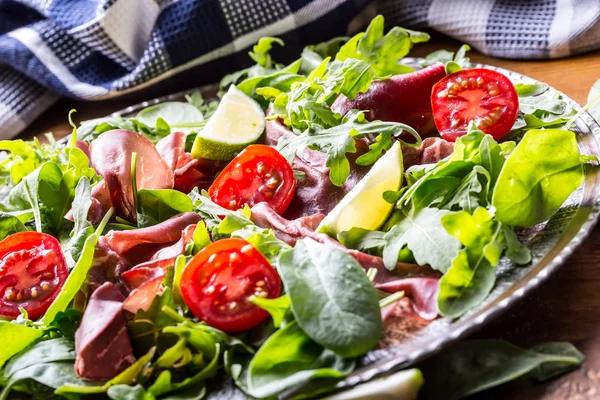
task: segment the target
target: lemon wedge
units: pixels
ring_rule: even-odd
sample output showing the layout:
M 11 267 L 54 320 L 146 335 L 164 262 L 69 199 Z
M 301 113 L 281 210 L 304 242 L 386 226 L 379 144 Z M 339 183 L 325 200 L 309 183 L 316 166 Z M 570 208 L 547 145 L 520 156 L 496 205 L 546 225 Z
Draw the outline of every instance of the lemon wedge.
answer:
M 401 186 L 403 175 L 403 162 L 401 146 L 397 141 L 373 166 L 365 176 L 338 204 L 323 220 L 316 230 L 336 236 L 340 232 L 347 231 L 354 227 L 372 230 L 378 229 L 387 219 L 394 205 L 383 200 L 383 193 L 387 191 L 397 191 Z

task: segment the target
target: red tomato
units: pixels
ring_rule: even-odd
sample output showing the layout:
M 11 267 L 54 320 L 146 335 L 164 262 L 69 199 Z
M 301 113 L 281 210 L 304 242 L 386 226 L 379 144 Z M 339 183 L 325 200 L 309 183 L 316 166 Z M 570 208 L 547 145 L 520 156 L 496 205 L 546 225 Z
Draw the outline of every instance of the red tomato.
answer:
M 250 302 L 250 297 L 257 296 L 268 298 L 276 298 L 280 295 L 281 282 L 278 274 L 261 253 L 243 239 L 231 238 L 212 243 L 198 253 L 186 267 L 183 272 L 180 285 L 183 299 L 193 313 L 200 319 L 212 326 L 227 332 L 238 332 L 250 329 L 258 325 L 268 317 L 268 313 Z
M 251 207 L 260 202 L 266 202 L 280 214 L 286 210 L 292 200 L 296 185 L 296 181 L 292 167 L 282 155 L 275 149 L 266 145 L 250 145 L 234 158 L 218 176 L 209 189 L 209 194 L 212 200 L 223 207 L 232 210 L 237 210 L 247 204 Z
M 57 296 L 68 275 L 67 265 L 58 241 L 52 236 L 36 232 L 22 232 L 11 235 L 0 242 L 0 316 L 13 319 L 20 315 L 19 308 L 24 308 L 28 313 L 30 319 L 34 320 L 42 316 Z
M 447 76 L 437 83 L 432 90 L 431 100 L 435 123 L 438 130 L 444 139 L 453 142 L 459 137 L 465 135 L 469 122 L 474 121 L 478 128 L 498 140 L 508 133 L 516 121 L 518 110 L 518 96 L 513 84 L 504 74 L 488 69 L 480 68 L 474 69 L 462 70 Z

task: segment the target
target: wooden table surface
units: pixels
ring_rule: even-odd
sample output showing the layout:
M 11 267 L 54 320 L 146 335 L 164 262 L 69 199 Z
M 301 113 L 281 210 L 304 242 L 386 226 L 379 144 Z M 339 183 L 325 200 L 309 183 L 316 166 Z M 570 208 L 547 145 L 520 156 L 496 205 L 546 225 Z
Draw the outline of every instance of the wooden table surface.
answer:
M 587 356 L 585 362 L 578 370 L 547 383 L 527 388 L 498 388 L 473 397 L 477 399 L 505 399 L 556 400 L 560 399 L 583 400 L 600 399 L 600 227 L 596 227 L 590 236 L 552 277 L 533 293 L 522 300 L 506 313 L 474 336 L 501 338 L 526 347 L 549 341 L 570 341 Z M 488 63 L 515 71 L 547 83 L 581 104 L 585 104 L 589 90 L 595 81 L 600 78 L 600 53 L 596 52 L 567 59 L 548 61 L 520 61 L 493 59 L 472 51 L 470 55 L 473 62 Z M 68 111 L 73 108 L 79 111 L 73 116 L 79 121 L 103 116 L 144 100 L 143 93 L 129 97 L 99 102 L 85 102 L 65 99 L 58 102 L 28 128 L 20 137 L 27 138 L 41 135 L 46 132 L 53 132 L 58 139 L 71 132 L 66 118 Z M 438 48 L 457 49 L 460 43 L 446 37 L 436 36 L 431 42 L 420 46 L 410 55 L 423 56 Z M 167 82 L 160 91 L 164 94 L 183 89 L 180 87 L 169 87 Z M 198 86 L 192 82 L 189 87 Z

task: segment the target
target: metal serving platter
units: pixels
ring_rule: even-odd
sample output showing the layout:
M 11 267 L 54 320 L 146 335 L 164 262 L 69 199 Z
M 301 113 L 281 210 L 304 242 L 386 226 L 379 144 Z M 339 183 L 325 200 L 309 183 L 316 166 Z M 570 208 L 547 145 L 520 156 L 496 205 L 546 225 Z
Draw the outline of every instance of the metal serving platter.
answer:
M 357 370 L 337 385 L 340 391 L 380 376 L 405 368 L 438 352 L 453 342 L 465 337 L 497 317 L 549 277 L 575 250 L 590 233 L 597 221 L 600 213 L 600 175 L 597 167 L 587 165 L 583 185 L 573 193 L 549 222 L 519 232 L 519 236 L 532 250 L 533 262 L 526 266 L 516 266 L 507 259 L 502 259 L 497 270 L 497 281 L 494 289 L 483 303 L 457 320 L 440 318 L 416 331 L 405 334 L 400 331 L 383 347 L 372 351 L 361 359 Z M 578 119 L 572 129 L 576 132 L 581 154 L 600 156 L 600 125 L 585 111 Z M 200 90 L 207 99 L 215 96 L 216 85 L 194 89 L 151 100 L 117 111 L 112 115 L 132 116 L 145 107 L 167 101 L 182 101 L 186 94 Z M 515 83 L 533 83 L 537 81 L 517 73 L 489 65 L 475 64 L 471 66 L 493 69 L 506 75 Z M 242 393 L 224 382 L 209 399 L 225 395 L 229 398 L 244 398 Z M 561 93 L 565 101 L 576 110 L 582 109 L 576 102 Z M 555 89 L 550 88 L 550 93 L 559 93 Z M 410 59 L 413 63 L 419 59 Z

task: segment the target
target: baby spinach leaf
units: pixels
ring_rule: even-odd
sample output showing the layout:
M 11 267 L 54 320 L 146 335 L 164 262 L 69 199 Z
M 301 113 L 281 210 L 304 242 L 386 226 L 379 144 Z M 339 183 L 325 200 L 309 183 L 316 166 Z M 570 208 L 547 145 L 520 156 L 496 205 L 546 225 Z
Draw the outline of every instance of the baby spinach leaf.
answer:
M 539 83 L 528 84 L 520 83 L 515 85 L 515 89 L 519 97 L 526 97 L 537 96 L 547 91 L 549 87 L 547 84 L 538 82 Z
M 142 227 L 158 224 L 180 213 L 192 211 L 192 200 L 185 194 L 176 190 L 164 189 L 142 189 L 137 192 L 137 199 L 139 207 L 141 211 L 137 219 L 143 221 Z
M 517 264 L 523 265 L 531 262 L 532 258 L 530 249 L 526 245 L 521 244 L 516 234 L 513 229 L 506 225 L 502 225 L 502 233 L 504 238 L 504 242 L 506 247 L 506 255 L 509 259 Z
M 75 360 L 76 355 L 73 341 L 65 338 L 57 338 L 39 342 L 34 345 L 24 352 L 11 359 L 6 365 L 3 371 L 5 377 L 9 378 L 18 371 L 25 369 L 36 364 L 45 363 L 49 363 L 59 361 L 71 361 Z
M 528 349 L 524 349 L 503 341 L 492 339 L 472 340 L 461 342 L 418 365 L 422 371 L 426 382 L 419 394 L 419 398 L 455 400 L 521 378 L 531 378 L 537 381 L 543 381 L 576 368 L 583 361 L 583 355 L 569 343 L 560 342 L 541 345 Z
M 364 33 L 359 33 L 342 46 L 336 56 L 336 60 L 344 60 L 348 58 L 353 58 L 368 62 L 376 75 L 383 77 L 384 76 L 400 74 L 414 71 L 413 68 L 398 62 L 399 60 L 407 55 L 415 43 L 425 42 L 429 40 L 430 36 L 426 33 L 408 30 L 398 27 L 394 27 L 384 35 L 384 16 L 378 15 L 371 22 Z
M 321 244 L 309 239 L 299 240 L 294 248 L 282 252 L 279 257 L 278 268 L 291 302 L 291 308 L 299 325 L 309 337 L 324 347 L 333 351 L 343 357 L 353 357 L 363 354 L 372 349 L 379 339 L 382 329 L 381 315 L 376 291 L 358 262 L 344 251 L 330 245 Z
M 273 320 L 273 324 L 275 328 L 279 328 L 281 325 L 286 313 L 287 313 L 290 308 L 290 304 L 291 304 L 289 295 L 286 294 L 278 298 L 274 299 L 263 298 L 254 296 L 251 300 L 252 303 L 263 309 L 268 312 L 271 316 Z
M 497 220 L 508 225 L 525 227 L 532 226 L 545 221 L 554 215 L 568 197 L 583 182 L 583 171 L 581 158 L 574 133 L 567 130 L 548 129 L 544 130 L 531 130 L 526 133 L 521 141 L 507 159 L 498 178 L 492 198 L 492 204 L 496 209 L 496 216 Z
M 406 246 L 411 250 L 416 261 L 420 265 L 428 264 L 433 268 L 443 273 L 447 271 L 461 246 L 457 239 L 449 235 L 442 225 L 441 218 L 450 213 L 449 211 L 426 207 L 413 214 L 407 214 L 385 234 L 384 239 L 386 243 L 383 253 L 384 262 L 387 269 L 393 270 L 396 266 L 401 249 Z
M 562 114 L 567 110 L 567 105 L 564 100 L 547 95 L 538 95 L 540 96 L 526 97 L 521 97 L 519 100 L 519 110 L 525 114 L 532 114 L 539 110 L 548 112 L 554 114 Z
M 156 126 L 159 131 L 166 129 L 158 129 L 158 122 L 160 118 L 167 124 L 166 128 L 167 130 L 166 134 L 176 131 L 180 131 L 189 132 L 196 129 L 187 127 L 188 125 L 200 123 L 204 121 L 204 117 L 201 111 L 193 105 L 185 102 L 176 102 L 165 102 L 145 108 L 138 113 L 135 118 L 140 122 L 148 126 L 152 127 Z
M 252 396 L 261 398 L 274 396 L 288 389 L 295 388 L 305 385 L 312 380 L 324 380 L 329 379 L 333 384 L 354 370 L 354 360 L 343 359 L 331 351 L 324 348 L 309 338 L 302 330 L 297 322 L 293 321 L 272 335 L 258 351 L 249 364 L 247 375 L 248 390 Z
M 36 340 L 42 336 L 43 331 L 30 327 L 12 323 L 8 321 L 0 321 L 0 343 L 6 343 L 11 344 L 0 347 L 0 368 L 13 356 L 26 348 Z
M 0 240 L 4 239 L 8 236 L 15 233 L 20 232 L 28 230 L 23 224 L 20 219 L 13 215 L 6 213 L 0 211 Z
M 455 319 L 485 299 L 493 287 L 495 280 L 495 269 L 503 250 L 503 246 L 500 240 L 500 225 L 493 220 L 492 215 L 484 208 L 480 207 L 471 215 L 465 211 L 446 214 L 441 219 L 442 224 L 449 234 L 458 239 L 464 245 L 464 249 L 460 250 L 446 273 L 440 280 L 440 288 L 438 296 L 438 308 L 441 315 Z

